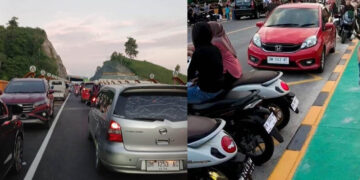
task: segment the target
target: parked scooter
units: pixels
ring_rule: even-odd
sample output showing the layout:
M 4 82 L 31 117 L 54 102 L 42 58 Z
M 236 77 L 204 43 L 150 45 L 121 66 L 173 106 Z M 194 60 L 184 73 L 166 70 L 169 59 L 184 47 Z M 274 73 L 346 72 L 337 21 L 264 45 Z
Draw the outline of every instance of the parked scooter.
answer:
M 355 18 L 354 16 L 354 12 L 352 11 L 346 11 L 340 20 L 339 29 L 338 33 L 341 38 L 341 43 L 345 43 L 347 39 L 350 39 L 353 32 L 353 26 Z
M 223 129 L 226 123 L 221 119 L 213 119 L 197 116 L 188 116 L 188 178 L 196 180 L 201 179 L 251 179 L 251 174 L 254 169 L 254 165 L 251 159 L 245 156 L 241 159 L 236 161 L 234 158 L 237 154 L 237 147 L 233 139 Z
M 237 98 L 233 99 L 227 99 L 220 96 L 218 98 L 202 104 L 192 104 L 188 105 L 188 114 L 198 115 L 215 118 L 221 118 L 227 121 L 227 125 L 225 129 L 231 136 L 235 138 L 235 141 L 238 146 L 240 152 L 249 156 L 253 160 L 256 165 L 260 165 L 270 159 L 274 151 L 274 143 L 272 137 L 274 137 L 278 142 L 283 142 L 283 138 L 275 126 L 277 119 L 275 115 L 269 110 L 259 105 L 262 101 L 261 96 L 258 96 L 259 91 L 242 91 L 237 94 Z M 226 94 L 222 95 L 226 97 Z

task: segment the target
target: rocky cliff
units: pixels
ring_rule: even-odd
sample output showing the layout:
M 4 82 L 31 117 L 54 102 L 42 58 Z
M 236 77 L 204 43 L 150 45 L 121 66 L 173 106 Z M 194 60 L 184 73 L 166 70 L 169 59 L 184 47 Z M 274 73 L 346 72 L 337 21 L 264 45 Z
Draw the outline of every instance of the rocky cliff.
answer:
M 45 54 L 51 58 L 55 59 L 58 67 L 58 75 L 63 78 L 66 78 L 67 74 L 66 68 L 65 67 L 62 62 L 61 58 L 57 53 L 51 42 L 46 38 L 43 43 L 41 47 Z

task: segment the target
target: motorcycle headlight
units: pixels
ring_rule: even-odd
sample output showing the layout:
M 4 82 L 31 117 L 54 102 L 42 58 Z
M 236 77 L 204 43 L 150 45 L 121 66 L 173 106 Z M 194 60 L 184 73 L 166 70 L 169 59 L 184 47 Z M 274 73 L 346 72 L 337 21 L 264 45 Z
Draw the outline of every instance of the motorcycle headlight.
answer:
M 42 100 L 44 101 L 41 101 L 34 103 L 33 108 L 34 106 L 34 108 L 39 106 L 42 105 L 47 104 L 46 100 Z
M 257 32 L 253 37 L 252 42 L 253 40 L 253 42 L 257 47 L 261 47 L 261 43 L 260 36 Z
M 309 48 L 316 45 L 317 41 L 317 37 L 314 35 L 309 37 L 302 43 L 301 48 L 302 49 Z

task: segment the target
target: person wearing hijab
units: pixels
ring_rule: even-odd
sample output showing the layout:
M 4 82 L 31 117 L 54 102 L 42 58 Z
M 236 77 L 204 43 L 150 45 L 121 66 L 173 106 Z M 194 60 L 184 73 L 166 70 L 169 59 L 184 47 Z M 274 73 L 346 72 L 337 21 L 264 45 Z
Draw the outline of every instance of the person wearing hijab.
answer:
M 214 98 L 218 95 L 223 91 L 224 83 L 223 65 L 222 60 L 221 54 L 218 48 L 211 44 L 212 36 L 212 32 L 208 23 L 204 22 L 200 22 L 195 24 L 192 30 L 192 38 L 195 49 L 192 55 L 192 58 L 188 70 L 188 79 L 191 80 L 187 83 L 188 91 L 188 104 L 197 104 L 205 102 Z
M 212 39 L 211 43 L 219 49 L 221 53 L 223 65 L 223 73 L 225 77 L 225 82 L 224 86 L 229 88 L 234 82 L 236 80 L 240 78 L 242 74 L 242 69 L 239 61 L 237 58 L 236 52 L 231 43 L 223 27 L 220 23 L 214 22 L 207 22 L 210 26 L 212 33 Z

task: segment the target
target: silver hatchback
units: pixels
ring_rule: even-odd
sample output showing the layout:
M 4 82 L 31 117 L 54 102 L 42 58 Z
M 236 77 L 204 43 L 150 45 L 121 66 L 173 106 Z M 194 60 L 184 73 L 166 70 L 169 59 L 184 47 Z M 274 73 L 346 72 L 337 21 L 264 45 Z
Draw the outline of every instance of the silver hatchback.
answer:
M 130 85 L 105 86 L 100 91 L 95 104 L 90 110 L 88 118 L 89 138 L 94 141 L 96 152 L 96 168 L 101 171 L 104 167 L 114 171 L 128 173 L 160 174 L 179 173 L 186 173 L 187 143 L 187 91 L 185 86 L 167 85 L 149 85 L 134 84 Z

